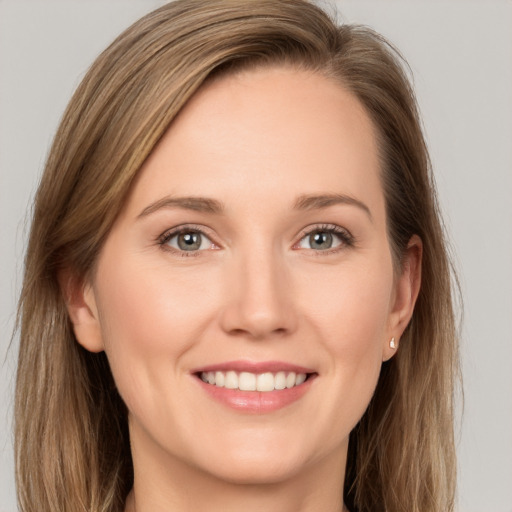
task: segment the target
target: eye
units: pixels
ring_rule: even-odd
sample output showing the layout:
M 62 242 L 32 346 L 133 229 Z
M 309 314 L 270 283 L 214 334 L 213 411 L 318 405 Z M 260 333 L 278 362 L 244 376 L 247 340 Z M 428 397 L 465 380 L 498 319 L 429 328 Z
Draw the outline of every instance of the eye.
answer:
M 334 225 L 332 226 L 322 226 L 308 232 L 300 240 L 296 247 L 303 249 L 309 249 L 317 251 L 326 251 L 339 248 L 343 246 L 349 246 L 353 245 L 353 237 L 344 229 Z
M 160 241 L 160 245 L 169 247 L 177 251 L 184 252 L 195 252 L 215 248 L 213 242 L 204 233 L 196 229 L 184 228 L 177 230 L 165 233 Z

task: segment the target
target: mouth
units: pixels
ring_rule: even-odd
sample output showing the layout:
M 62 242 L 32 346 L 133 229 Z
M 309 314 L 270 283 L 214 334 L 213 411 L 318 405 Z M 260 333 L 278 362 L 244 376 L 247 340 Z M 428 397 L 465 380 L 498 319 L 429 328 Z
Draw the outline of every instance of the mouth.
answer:
M 242 361 L 236 361 L 227 363 L 200 368 L 192 372 L 197 381 L 208 396 L 232 409 L 242 412 L 256 414 L 268 413 L 285 407 L 297 401 L 307 393 L 318 373 L 308 368 L 280 362 L 273 362 L 257 363 Z
M 289 389 L 299 386 L 315 375 L 314 373 L 304 373 L 279 371 L 274 373 L 272 372 L 256 373 L 244 371 L 240 372 L 230 370 L 228 371 L 203 371 L 196 374 L 203 382 L 221 388 L 243 391 L 258 391 L 264 393 Z

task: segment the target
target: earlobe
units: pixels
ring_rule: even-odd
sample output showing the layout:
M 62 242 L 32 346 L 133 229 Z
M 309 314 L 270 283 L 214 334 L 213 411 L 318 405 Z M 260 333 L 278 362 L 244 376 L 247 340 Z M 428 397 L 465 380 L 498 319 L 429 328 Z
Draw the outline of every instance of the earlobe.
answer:
M 100 352 L 104 350 L 103 341 L 94 291 L 92 284 L 76 277 L 68 268 L 59 272 L 58 280 L 62 292 L 77 341 L 81 345 L 87 350 L 91 352 Z
M 383 360 L 388 360 L 395 354 L 398 349 L 399 340 L 401 336 L 411 319 L 419 292 L 421 284 L 421 272 L 423 245 L 419 236 L 415 235 L 411 237 L 406 249 L 401 266 L 401 272 L 396 281 L 392 307 L 389 318 L 389 332 L 383 350 Z

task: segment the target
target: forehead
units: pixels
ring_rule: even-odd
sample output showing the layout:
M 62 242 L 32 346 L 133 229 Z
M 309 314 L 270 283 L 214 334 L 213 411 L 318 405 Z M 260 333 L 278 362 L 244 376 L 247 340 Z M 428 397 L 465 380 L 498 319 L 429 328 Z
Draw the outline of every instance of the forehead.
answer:
M 244 201 L 249 196 L 267 202 L 274 199 L 291 204 L 296 196 L 307 193 L 342 193 L 352 195 L 366 202 L 382 202 L 377 144 L 373 125 L 359 101 L 337 83 L 314 72 L 278 67 L 248 70 L 216 78 L 201 88 L 179 114 L 140 171 L 134 191 L 137 202 L 154 199 L 153 195 L 202 195 Z

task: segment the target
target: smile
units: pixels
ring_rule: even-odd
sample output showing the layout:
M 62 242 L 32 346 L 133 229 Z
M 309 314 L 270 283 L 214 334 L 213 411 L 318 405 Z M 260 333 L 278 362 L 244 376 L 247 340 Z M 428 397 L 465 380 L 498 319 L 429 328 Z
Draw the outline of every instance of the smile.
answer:
M 258 374 L 249 372 L 221 371 L 200 372 L 200 377 L 202 381 L 211 385 L 222 388 L 244 391 L 248 391 L 271 392 L 277 390 L 291 389 L 302 384 L 307 380 L 308 374 L 304 373 L 288 372 L 280 371 L 276 373 L 268 372 Z
M 195 369 L 191 372 L 207 397 L 211 398 L 216 402 L 242 413 L 255 414 L 264 414 L 279 410 L 299 401 L 310 389 L 318 374 L 314 369 L 295 365 L 280 361 L 253 362 L 247 361 L 232 361 Z

